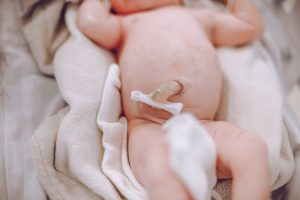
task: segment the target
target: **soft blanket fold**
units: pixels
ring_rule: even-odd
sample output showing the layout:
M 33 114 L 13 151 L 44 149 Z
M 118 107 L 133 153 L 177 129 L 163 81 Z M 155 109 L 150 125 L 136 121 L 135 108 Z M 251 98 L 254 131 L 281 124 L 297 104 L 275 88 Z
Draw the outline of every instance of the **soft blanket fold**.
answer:
M 97 118 L 97 123 L 103 134 L 102 143 L 105 150 L 103 156 L 102 167 L 103 171 L 110 179 L 116 186 L 122 194 L 126 199 L 148 199 L 144 189 L 136 180 L 133 175 L 130 169 L 127 157 L 127 122 L 125 117 L 120 117 L 121 113 L 121 106 L 120 89 L 121 85 L 119 77 L 120 73 L 119 67 L 116 65 L 112 65 L 110 66 L 103 92 L 102 102 L 100 106 L 99 112 Z
M 42 124 L 32 137 L 33 156 L 42 184 L 51 199 L 109 199 L 114 200 L 123 199 L 148 199 L 147 194 L 134 178 L 128 165 L 126 149 L 126 120 L 120 116 L 121 112 L 120 101 L 118 90 L 120 83 L 114 79 L 118 72 L 110 68 L 112 77 L 107 76 L 109 66 L 113 61 L 112 55 L 98 47 L 81 34 L 76 25 L 77 6 L 69 5 L 66 15 L 67 28 L 70 32 L 70 37 L 59 49 L 56 53 L 54 61 L 54 72 L 62 95 L 69 106 Z M 280 187 L 290 179 L 294 168 L 294 161 L 283 121 L 283 107 L 282 96 L 273 63 L 261 44 L 257 43 L 251 46 L 240 48 L 225 48 L 218 51 L 221 64 L 225 79 L 225 86 L 223 99 L 217 119 L 229 121 L 241 127 L 257 133 L 262 137 L 268 146 L 270 164 L 272 172 L 272 183 L 273 189 Z M 229 191 L 228 181 L 215 187 L 221 192 L 223 197 L 227 196 Z M 112 80 L 111 84 L 107 85 L 108 80 Z

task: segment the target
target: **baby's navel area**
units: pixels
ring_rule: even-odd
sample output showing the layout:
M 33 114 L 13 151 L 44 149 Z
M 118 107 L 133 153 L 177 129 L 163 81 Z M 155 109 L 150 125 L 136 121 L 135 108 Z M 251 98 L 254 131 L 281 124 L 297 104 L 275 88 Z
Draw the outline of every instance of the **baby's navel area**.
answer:
M 143 65 L 136 67 L 131 66 L 125 67 L 121 65 L 122 97 L 122 101 L 124 113 L 128 120 L 141 119 L 152 121 L 161 124 L 172 116 L 172 114 L 166 111 L 152 107 L 144 103 L 132 100 L 131 95 L 133 91 L 138 91 L 149 96 L 156 90 L 173 81 L 177 82 L 181 89 L 179 90 L 165 100 L 168 102 L 175 103 L 182 103 L 183 107 L 182 112 L 189 112 L 193 114 L 200 120 L 213 120 L 217 111 L 220 102 L 222 87 L 222 77 L 221 72 L 218 66 L 204 66 L 186 62 L 186 63 L 179 66 L 174 65 L 152 66 Z
M 184 12 L 180 22 L 175 22 L 171 16 L 160 16 L 160 19 L 166 19 L 154 27 L 151 26 L 153 18 L 148 19 L 146 15 L 144 22 L 142 17 L 139 22 L 131 26 L 124 36 L 124 41 L 119 52 L 118 62 L 121 70 L 121 82 L 122 104 L 124 113 L 128 120 L 141 119 L 152 121 L 161 124 L 173 115 L 163 110 L 156 109 L 141 102 L 133 101 L 131 98 L 132 91 L 139 91 L 145 94 L 149 94 L 163 85 L 171 81 L 176 81 L 182 86 L 182 90 L 168 98 L 168 101 L 174 103 L 178 102 L 183 104 L 182 112 L 189 112 L 193 114 L 200 120 L 213 120 L 219 106 L 222 88 L 222 77 L 215 49 L 205 32 L 203 27 L 200 27 L 190 16 L 186 16 Z M 188 30 L 183 30 L 182 24 L 192 24 Z

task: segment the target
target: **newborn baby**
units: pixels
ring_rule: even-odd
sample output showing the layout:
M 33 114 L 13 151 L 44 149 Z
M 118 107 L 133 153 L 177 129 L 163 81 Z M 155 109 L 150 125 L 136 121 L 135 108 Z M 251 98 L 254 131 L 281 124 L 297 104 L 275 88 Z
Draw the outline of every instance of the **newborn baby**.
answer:
M 164 134 L 162 126 L 172 115 L 164 110 L 158 109 L 140 102 L 132 101 L 130 97 L 132 91 L 137 90 L 147 93 L 152 100 L 160 103 L 173 102 L 183 102 L 183 112 L 188 112 L 197 117 L 213 138 L 217 151 L 217 166 L 216 171 L 219 179 L 233 178 L 231 197 L 235 200 L 264 200 L 270 198 L 270 191 L 269 172 L 266 147 L 263 141 L 255 134 L 241 129 L 230 123 L 221 121 L 214 121 L 219 104 L 222 91 L 222 77 L 216 52 L 215 47 L 220 46 L 236 46 L 245 44 L 253 41 L 261 35 L 264 28 L 262 18 L 253 4 L 248 0 L 235 0 L 231 6 L 231 13 L 200 9 L 183 8 L 181 0 L 111 0 L 111 5 L 115 14 L 109 13 L 100 0 L 85 0 L 80 7 L 78 23 L 81 31 L 96 43 L 105 48 L 115 51 L 121 71 L 121 79 L 122 87 L 121 91 L 123 111 L 128 120 L 128 148 L 130 165 L 136 178 L 146 189 L 151 199 L 156 200 L 184 200 L 191 199 L 190 194 L 171 169 L 168 162 L 167 146 L 164 140 Z

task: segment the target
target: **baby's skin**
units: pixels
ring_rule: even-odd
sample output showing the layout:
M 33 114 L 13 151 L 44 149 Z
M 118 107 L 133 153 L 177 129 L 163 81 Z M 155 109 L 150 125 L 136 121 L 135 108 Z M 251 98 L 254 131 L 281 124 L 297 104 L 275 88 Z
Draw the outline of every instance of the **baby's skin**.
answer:
M 191 199 L 190 194 L 169 166 L 167 148 L 164 137 L 162 126 L 172 115 L 165 111 L 156 109 L 142 103 L 132 101 L 129 96 L 133 90 L 138 90 L 148 94 L 157 88 L 169 82 L 175 81 L 181 89 L 164 99 L 173 102 L 181 102 L 184 106 L 182 112 L 189 112 L 196 116 L 213 138 L 217 151 L 217 166 L 216 171 L 219 179 L 232 178 L 233 182 L 232 187 L 231 198 L 235 200 L 265 200 L 270 198 L 270 178 L 266 146 L 262 140 L 255 134 L 223 121 L 215 121 L 215 116 L 219 106 L 222 92 L 222 77 L 216 52 L 215 47 L 220 46 L 238 46 L 252 42 L 262 34 L 264 27 L 262 17 L 250 0 L 237 0 L 232 4 L 231 12 L 219 12 L 203 9 L 194 9 L 182 7 L 180 0 L 112 0 L 111 4 L 116 14 L 109 13 L 99 0 L 85 0 L 80 7 L 78 21 L 81 31 L 97 44 L 105 48 L 115 51 L 121 71 L 121 79 L 122 87 L 121 91 L 123 111 L 128 120 L 128 148 L 130 165 L 136 178 L 146 189 L 152 200 L 184 200 Z

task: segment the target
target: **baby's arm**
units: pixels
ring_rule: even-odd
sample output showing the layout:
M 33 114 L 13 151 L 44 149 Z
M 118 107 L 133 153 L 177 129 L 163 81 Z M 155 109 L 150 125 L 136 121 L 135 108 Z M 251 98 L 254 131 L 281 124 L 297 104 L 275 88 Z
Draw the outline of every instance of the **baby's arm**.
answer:
M 219 45 L 240 45 L 251 42 L 257 38 L 262 34 L 264 30 L 264 26 L 262 17 L 253 3 L 249 0 L 233 0 L 233 2 L 231 10 L 231 14 L 227 13 L 218 13 L 214 16 L 213 35 L 212 39 L 214 44 Z
M 249 0 L 233 0 L 233 3 L 231 7 L 231 13 L 220 12 L 216 12 L 210 13 L 208 20 L 212 20 L 211 32 L 210 33 L 212 42 L 217 46 L 226 45 L 230 46 L 241 45 L 251 42 L 258 38 L 264 31 L 264 23 L 261 15 L 253 3 Z
M 79 10 L 78 23 L 80 30 L 92 40 L 96 43 L 105 48 L 112 49 L 116 47 L 119 43 L 121 36 L 121 26 L 118 17 L 111 14 L 106 10 L 104 6 L 100 0 L 87 0 L 82 3 Z

